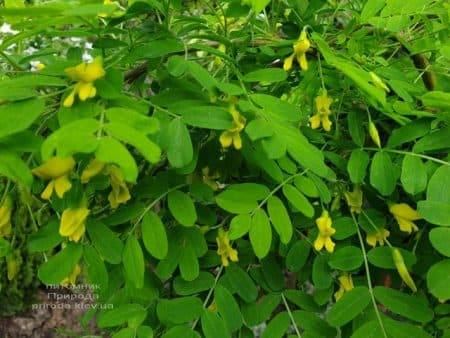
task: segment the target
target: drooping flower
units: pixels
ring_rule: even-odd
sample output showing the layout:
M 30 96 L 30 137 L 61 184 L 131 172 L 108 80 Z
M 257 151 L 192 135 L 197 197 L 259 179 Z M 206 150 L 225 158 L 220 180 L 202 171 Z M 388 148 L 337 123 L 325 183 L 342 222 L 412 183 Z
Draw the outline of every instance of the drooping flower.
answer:
M 228 148 L 233 144 L 234 148 L 238 150 L 242 148 L 242 141 L 240 133 L 245 127 L 246 120 L 237 110 L 234 104 L 230 106 L 229 112 L 232 116 L 233 121 L 232 122 L 232 126 L 229 130 L 223 131 L 220 136 L 219 140 L 223 148 Z
M 342 275 L 338 278 L 340 287 L 338 291 L 334 294 L 336 301 L 339 301 L 345 293 L 353 289 L 354 287 L 353 281 L 351 275 L 350 275 L 344 274 L 346 275 Z
M 81 267 L 77 264 L 70 274 L 59 283 L 63 286 L 67 286 L 72 285 L 72 286 L 76 284 L 76 280 L 78 276 L 81 272 Z
M 380 148 L 381 148 L 381 143 L 379 134 L 375 124 L 371 121 L 369 123 L 369 134 L 373 142 Z
M 67 191 L 70 190 L 72 185 L 68 177 L 75 165 L 75 160 L 71 157 L 64 158 L 56 157 L 52 157 L 39 167 L 33 169 L 32 172 L 35 175 L 45 180 L 51 180 L 41 194 L 41 198 L 46 199 L 46 200 L 50 199 L 54 190 L 58 197 L 62 198 Z
M 383 246 L 385 241 L 390 234 L 390 233 L 387 229 L 381 228 L 383 229 L 378 229 L 378 230 L 367 234 L 366 237 L 366 242 L 373 247 L 377 246 L 377 242 L 380 246 Z
M 371 72 L 369 73 L 371 77 L 371 81 L 376 87 L 381 89 L 387 92 L 390 92 L 390 90 L 388 86 L 373 72 Z
M 412 222 L 421 219 L 421 218 L 417 211 L 411 208 L 408 204 L 404 203 L 398 204 L 392 204 L 389 208 L 390 212 L 394 215 L 394 217 L 398 223 L 401 231 L 409 233 L 413 231 L 418 231 L 418 227 Z
M 67 209 L 62 213 L 59 231 L 60 235 L 68 237 L 70 241 L 78 242 L 85 232 L 85 226 L 86 220 L 90 212 L 89 208 L 83 207 L 78 208 L 71 208 Z
M 89 182 L 91 178 L 95 177 L 103 171 L 105 167 L 105 163 L 98 160 L 98 159 L 94 158 L 86 167 L 83 171 L 80 178 L 81 182 L 85 184 Z
M 322 90 L 322 94 L 315 98 L 315 102 L 317 111 L 317 113 L 310 118 L 311 128 L 316 130 L 321 124 L 325 131 L 330 131 L 332 123 L 329 117 L 331 114 L 330 106 L 333 101 L 333 99 L 327 96 L 326 90 Z
M 218 234 L 218 238 L 217 236 L 216 240 L 218 247 L 217 253 L 220 257 L 221 255 L 222 265 L 225 266 L 225 267 L 229 265 L 229 260 L 236 262 L 238 261 L 238 254 L 237 250 L 232 248 L 229 237 L 228 238 L 228 233 L 222 229 L 219 229 Z
M 409 272 L 404 262 L 403 256 L 399 250 L 395 248 L 392 248 L 392 257 L 397 270 L 401 278 L 405 283 L 413 292 L 417 291 L 414 281 L 409 273 Z
M 319 230 L 318 236 L 314 242 L 314 248 L 319 252 L 324 246 L 329 253 L 334 251 L 335 244 L 330 237 L 335 234 L 336 230 L 332 226 L 332 220 L 329 215 L 328 211 L 323 210 L 321 217 L 316 219 L 316 224 Z
M 11 198 L 8 195 L 4 200 L 0 206 L 0 238 L 3 237 L 7 236 L 11 234 L 12 224 L 11 225 L 12 202 Z
M 131 197 L 126 183 L 124 179 L 123 174 L 120 168 L 114 165 L 109 165 L 106 170 L 107 174 L 110 176 L 110 181 L 112 189 L 108 197 L 110 204 L 113 209 L 117 208 L 120 204 L 126 203 Z
M 357 213 L 357 214 L 361 213 L 362 209 L 363 197 L 362 191 L 358 185 L 355 185 L 355 186 L 352 193 L 348 191 L 344 193 L 347 205 L 352 213 Z
M 105 71 L 104 71 L 101 58 L 97 57 L 91 63 L 87 63 L 83 62 L 76 66 L 65 69 L 65 71 L 69 78 L 77 82 L 74 87 L 72 91 L 66 98 L 63 103 L 64 107 L 71 107 L 74 102 L 76 94 L 82 102 L 90 98 L 95 97 L 97 91 L 95 85 L 94 87 L 94 82 L 105 75 Z
M 300 35 L 298 40 L 294 43 L 293 48 L 293 53 L 289 57 L 285 58 L 283 67 L 285 71 L 291 70 L 293 63 L 294 59 L 296 59 L 299 65 L 302 70 L 308 70 L 308 64 L 306 56 L 306 52 L 310 49 L 311 44 L 308 38 L 305 30 L 303 30 Z

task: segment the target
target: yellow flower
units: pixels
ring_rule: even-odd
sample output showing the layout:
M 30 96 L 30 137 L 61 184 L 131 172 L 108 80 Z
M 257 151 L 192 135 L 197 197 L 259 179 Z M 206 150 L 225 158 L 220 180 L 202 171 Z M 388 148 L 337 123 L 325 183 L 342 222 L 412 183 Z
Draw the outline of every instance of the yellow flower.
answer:
M 120 14 L 118 11 L 119 8 L 120 10 L 120 4 L 116 1 L 108 0 L 104 0 L 103 3 L 103 5 L 114 5 L 116 8 L 114 12 L 113 12 L 111 16 L 116 16 L 116 14 Z M 98 17 L 105 18 L 111 15 L 107 13 L 100 13 L 99 12 Z
M 120 204 L 126 203 L 131 197 L 127 186 L 124 180 L 122 172 L 119 167 L 113 165 L 109 165 L 107 169 L 107 173 L 108 173 L 110 177 L 110 181 L 112 189 L 108 197 L 110 204 L 113 209 L 117 208 Z
M 362 209 L 363 197 L 362 192 L 359 186 L 355 185 L 353 192 L 345 192 L 344 194 L 347 204 L 350 209 L 351 213 L 361 213 Z
M 59 283 L 63 286 L 75 285 L 76 284 L 76 280 L 78 276 L 81 272 L 81 267 L 77 264 L 71 273 Z
M 91 211 L 85 207 L 81 207 L 73 209 L 71 208 L 64 210 L 62 215 L 61 220 L 59 232 L 61 236 L 68 236 L 70 241 L 78 242 L 83 235 L 85 231 L 85 223 L 88 216 Z
M 45 180 L 50 180 L 47 186 L 41 194 L 42 198 L 47 200 L 51 198 L 54 190 L 58 197 L 62 198 L 67 191 L 71 189 L 71 183 L 68 177 L 70 171 L 74 168 L 75 164 L 75 160 L 71 157 L 63 158 L 57 157 L 53 157 L 40 166 L 32 170 L 33 174 Z
M 381 148 L 381 143 L 378 131 L 375 124 L 371 121 L 369 123 L 369 134 L 372 140 L 377 146 Z
M 240 133 L 245 127 L 246 120 L 236 109 L 235 105 L 231 105 L 229 112 L 232 116 L 233 120 L 233 125 L 229 130 L 222 132 L 219 139 L 221 144 L 223 148 L 229 148 L 233 143 L 234 148 L 238 150 L 242 148 L 242 141 Z
M 321 124 L 325 131 L 330 131 L 332 123 L 329 118 L 330 114 L 331 116 L 330 106 L 333 100 L 327 96 L 327 91 L 323 90 L 321 95 L 320 95 L 315 98 L 315 102 L 317 110 L 316 114 L 310 118 L 311 128 L 315 129 L 319 128 Z
M 98 79 L 104 76 L 105 74 L 102 63 L 102 59 L 100 57 L 96 57 L 93 62 L 89 63 L 84 62 L 74 67 L 70 67 L 64 70 L 69 78 L 77 82 L 74 87 L 72 91 L 66 98 L 63 103 L 64 107 L 70 107 L 74 104 L 75 97 L 78 93 L 79 100 L 84 101 L 89 98 L 93 98 L 96 94 L 97 90 L 93 83 Z
M 319 233 L 314 243 L 314 247 L 318 252 L 325 246 L 326 250 L 330 253 L 334 251 L 335 244 L 330 237 L 337 231 L 332 227 L 332 220 L 329 216 L 328 211 L 323 210 L 321 217 L 316 219 L 316 224 L 319 230 Z
M 367 234 L 366 237 L 366 242 L 373 247 L 374 247 L 378 244 L 382 246 L 387 238 L 390 234 L 388 230 L 383 228 L 373 232 Z
M 294 43 L 293 48 L 294 51 L 289 57 L 285 58 L 283 67 L 285 71 L 291 70 L 293 63 L 294 57 L 302 70 L 308 70 L 308 65 L 306 56 L 306 52 L 310 49 L 311 44 L 308 38 L 305 30 L 303 30 L 300 35 L 299 39 Z
M 344 293 L 349 291 L 353 289 L 354 287 L 353 281 L 351 275 L 343 275 L 338 278 L 340 287 L 338 291 L 334 294 L 334 296 L 337 302 L 344 294 Z
M 228 266 L 229 264 L 229 260 L 236 262 L 238 261 L 238 254 L 237 250 L 232 248 L 228 235 L 228 233 L 222 229 L 219 229 L 218 234 L 218 238 L 217 236 L 216 240 L 218 247 L 217 253 L 220 257 L 221 255 L 222 265 L 224 266 Z
M 96 159 L 93 159 L 86 167 L 83 171 L 81 175 L 81 182 L 83 183 L 87 183 L 91 180 L 90 179 L 94 177 L 102 172 L 106 164 Z
M 10 235 L 11 233 L 12 226 L 11 221 L 12 205 L 12 201 L 10 197 L 6 197 L 2 204 L 0 206 L 0 238 L 6 236 Z
M 372 82 L 376 87 L 381 89 L 387 92 L 390 92 L 390 90 L 388 86 L 373 72 L 368 73 L 370 74 Z
M 215 56 L 214 63 L 215 66 L 218 66 L 222 64 L 223 62 L 221 57 L 219 56 Z M 226 53 L 226 46 L 222 44 L 220 44 L 217 49 L 219 52 Z
M 398 249 L 394 248 L 392 250 L 392 257 L 397 270 L 401 278 L 405 283 L 413 292 L 417 291 L 414 281 L 409 273 L 407 268 L 405 264 L 401 253 Z
M 412 222 L 421 219 L 421 218 L 417 211 L 411 208 L 408 204 L 404 203 L 399 204 L 394 204 L 389 207 L 390 212 L 393 214 L 399 225 L 401 231 L 409 233 L 413 231 L 418 231 L 418 227 Z

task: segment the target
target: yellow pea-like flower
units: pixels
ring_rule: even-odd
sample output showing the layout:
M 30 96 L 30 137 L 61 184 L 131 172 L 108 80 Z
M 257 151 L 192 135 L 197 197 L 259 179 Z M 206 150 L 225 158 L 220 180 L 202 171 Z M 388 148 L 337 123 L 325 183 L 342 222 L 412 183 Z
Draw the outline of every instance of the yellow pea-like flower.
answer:
M 232 116 L 233 121 L 232 122 L 232 127 L 228 130 L 224 131 L 220 136 L 219 140 L 223 148 L 228 148 L 233 144 L 234 148 L 238 150 L 242 149 L 242 141 L 240 133 L 245 127 L 246 119 L 239 113 L 234 104 L 230 107 L 229 111 Z
M 311 44 L 308 38 L 305 30 L 303 30 L 300 35 L 298 40 L 294 43 L 293 48 L 293 53 L 289 57 L 285 58 L 283 67 L 286 72 L 292 68 L 294 59 L 296 60 L 302 70 L 308 70 L 308 64 L 306 56 L 306 52 L 310 49 Z
M 72 185 L 69 179 L 69 174 L 75 166 L 75 160 L 71 157 L 64 158 L 56 157 L 52 157 L 39 167 L 33 169 L 32 172 L 35 175 L 45 180 L 49 180 L 49 183 L 41 194 L 41 198 L 46 199 L 46 200 L 50 199 L 54 191 L 55 191 L 58 197 L 62 198 L 67 191 L 71 189 Z
M 0 206 L 0 238 L 11 235 L 11 229 L 12 231 L 11 217 L 13 204 L 11 199 L 8 195 L 4 200 Z
M 314 242 L 314 248 L 318 251 L 322 250 L 323 247 L 325 247 L 327 251 L 331 253 L 334 251 L 335 244 L 330 237 L 335 234 L 336 230 L 332 226 L 332 220 L 329 215 L 328 211 L 323 210 L 321 217 L 316 219 L 316 224 L 319 230 L 318 236 Z
M 91 180 L 90 179 L 96 176 L 101 173 L 104 169 L 106 164 L 102 162 L 95 158 L 89 163 L 83 171 L 80 179 L 82 183 L 87 183 Z
M 228 236 L 228 232 L 224 231 L 223 229 L 219 229 L 218 234 L 218 238 L 217 236 L 216 240 L 218 247 L 217 254 L 221 257 L 222 263 L 225 267 L 229 265 L 229 260 L 236 262 L 238 261 L 238 253 L 236 249 L 233 249 L 230 243 L 230 240 Z
M 418 291 L 417 290 L 416 286 L 404 262 L 404 260 L 401 253 L 398 249 L 394 248 L 392 250 L 392 257 L 397 270 L 401 278 L 410 289 L 414 292 Z
M 401 203 L 399 204 L 392 204 L 389 208 L 390 212 L 391 212 L 398 223 L 401 231 L 405 232 L 410 233 L 414 231 L 418 231 L 418 228 L 413 221 L 421 219 L 421 217 L 418 212 L 405 203 Z
M 60 225 L 59 232 L 61 236 L 68 237 L 70 241 L 78 242 L 85 233 L 85 226 L 86 220 L 90 212 L 89 208 L 83 207 L 78 208 L 71 208 L 67 209 L 62 213 Z
M 90 63 L 86 63 L 84 62 L 74 67 L 70 67 L 64 70 L 70 79 L 77 82 L 74 87 L 72 91 L 66 98 L 63 103 L 63 107 L 71 107 L 74 102 L 76 94 L 82 102 L 90 98 L 96 97 L 97 90 L 95 86 L 94 87 L 94 82 L 105 75 L 101 58 L 97 57 Z
M 377 243 L 381 246 L 383 246 L 385 241 L 386 241 L 387 237 L 389 237 L 390 233 L 388 230 L 383 228 L 373 232 L 367 234 L 366 237 L 366 241 L 370 246 L 374 247 L 378 244 Z
M 339 289 L 334 295 L 336 301 L 339 301 L 345 293 L 353 289 L 354 287 L 353 281 L 351 275 L 350 275 L 344 274 L 346 275 L 343 275 L 338 278 L 339 282 Z
M 333 99 L 327 96 L 326 90 L 323 90 L 321 94 L 315 98 L 315 102 L 317 111 L 317 113 L 310 118 L 311 128 L 316 130 L 321 124 L 325 131 L 330 131 L 332 123 L 329 117 L 331 114 L 330 106 L 333 101 Z
M 81 267 L 77 264 L 70 274 L 59 283 L 63 286 L 67 286 L 72 285 L 72 286 L 76 284 L 76 280 L 78 276 L 81 272 Z
M 126 203 L 131 197 L 128 187 L 124 179 L 123 174 L 120 168 L 114 165 L 109 165 L 106 170 L 110 177 L 110 181 L 112 189 L 108 197 L 110 204 L 113 209 L 117 208 L 120 204 Z
M 355 185 L 353 192 L 345 192 L 344 194 L 346 201 L 347 204 L 349 208 L 352 213 L 361 213 L 362 209 L 363 197 L 362 191 L 358 185 Z

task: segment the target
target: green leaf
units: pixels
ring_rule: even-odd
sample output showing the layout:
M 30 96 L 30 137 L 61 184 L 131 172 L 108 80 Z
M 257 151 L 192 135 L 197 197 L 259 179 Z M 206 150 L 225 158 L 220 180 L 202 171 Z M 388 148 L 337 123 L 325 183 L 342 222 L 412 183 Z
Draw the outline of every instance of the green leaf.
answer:
M 191 162 L 193 158 L 193 148 L 192 143 L 189 132 L 186 126 L 181 119 L 175 119 L 170 122 L 168 130 L 168 136 L 169 142 L 167 152 L 167 156 L 170 163 L 173 167 L 177 168 L 181 168 L 185 166 Z
M 146 135 L 156 133 L 159 129 L 159 120 L 153 117 L 150 117 L 131 109 L 118 107 L 114 107 L 108 109 L 104 112 L 106 117 L 109 121 L 117 123 L 126 124 L 138 131 Z
M 334 229 L 335 227 L 336 233 L 332 237 L 338 240 L 342 240 L 347 238 L 353 235 L 357 232 L 357 229 L 351 217 L 339 217 L 339 218 L 333 219 L 333 223 L 332 225 Z
M 348 114 L 347 116 L 348 130 L 353 141 L 357 146 L 363 147 L 364 145 L 365 140 L 366 136 L 364 126 L 363 128 L 364 121 L 363 114 L 356 110 L 351 110 Z
M 294 180 L 295 187 L 301 192 L 308 197 L 314 198 L 319 197 L 319 192 L 315 181 L 311 178 L 302 176 L 297 176 Z
M 326 321 L 321 318 L 317 314 L 306 311 L 298 310 L 291 312 L 294 320 L 298 327 L 303 329 L 309 335 L 302 335 L 302 337 L 308 338 L 319 337 L 329 338 L 336 337 L 336 330 L 329 325 Z
M 108 287 L 108 273 L 106 268 L 104 262 L 92 246 L 86 246 L 84 249 L 84 253 L 83 257 L 85 262 L 85 266 L 86 268 L 89 281 L 95 287 L 92 291 L 96 293 L 100 297 L 107 291 Z
M 269 137 L 273 135 L 273 129 L 270 123 L 262 119 L 254 119 L 247 124 L 245 128 L 245 131 L 249 137 L 252 141 L 255 141 L 259 139 Z
M 239 307 L 236 301 L 230 292 L 226 288 L 221 285 L 217 285 L 214 290 L 214 300 L 217 306 L 218 311 L 220 315 L 224 320 L 229 332 L 233 332 L 238 330 L 242 327 L 243 323 L 242 318 Z
M 95 153 L 98 160 L 99 160 L 105 163 L 113 163 L 118 165 L 121 169 L 124 175 L 125 180 L 129 182 L 135 182 L 137 178 L 138 174 L 138 169 L 135 160 L 125 146 L 118 141 L 112 138 L 105 137 L 100 139 L 98 147 Z
M 260 259 L 264 258 L 269 252 L 272 240 L 272 233 L 269 219 L 263 209 L 257 209 L 254 214 L 251 221 L 251 225 L 250 229 L 249 234 L 250 241 L 256 256 Z
M 363 182 L 366 175 L 367 169 L 369 162 L 369 158 L 368 154 L 364 151 L 360 149 L 354 149 L 351 154 L 347 166 L 347 170 L 350 176 L 351 181 L 356 184 Z
M 116 306 L 112 309 L 102 313 L 100 315 L 97 323 L 100 328 L 105 328 L 119 326 L 125 323 L 133 318 L 140 317 L 146 314 L 146 311 L 142 305 L 138 304 L 124 304 Z
M 432 224 L 443 226 L 450 226 L 450 203 L 446 202 L 434 201 L 424 200 L 426 201 L 419 201 L 417 205 L 417 209 L 419 213 L 424 219 Z
M 245 82 L 267 82 L 265 83 L 279 82 L 283 81 L 287 78 L 287 74 L 283 69 L 277 68 L 268 68 L 266 69 L 261 69 L 245 74 L 242 80 Z
M 212 274 L 208 272 L 200 271 L 200 272 L 197 278 L 191 281 L 187 281 L 179 276 L 175 277 L 173 284 L 173 288 L 178 295 L 185 296 L 191 295 L 199 293 L 203 291 L 207 291 L 213 287 L 214 283 L 214 278 Z
M 231 115 L 226 108 L 210 105 L 212 106 L 193 106 L 181 107 L 173 112 L 182 115 L 182 120 L 188 125 L 207 129 L 224 130 L 230 129 L 232 126 L 232 122 Z
M 250 97 L 254 102 L 265 109 L 269 114 L 273 114 L 276 118 L 285 121 L 297 121 L 301 118 L 299 109 L 295 106 L 274 96 L 263 94 L 251 94 Z
M 397 178 L 396 171 L 393 165 L 390 157 L 388 153 L 381 151 L 376 153 L 372 160 L 370 172 L 370 181 L 371 185 L 377 189 L 383 196 L 388 196 L 392 194 L 395 189 Z
M 0 137 L 2 137 L 16 133 L 24 130 L 31 126 L 32 123 L 44 112 L 45 106 L 45 101 L 40 99 L 29 99 L 31 100 L 26 100 L 10 103 L 0 105 Z
M 122 260 L 122 256 L 123 246 L 122 242 L 115 233 L 100 221 L 90 219 L 87 223 L 86 228 L 92 243 L 98 251 L 104 260 L 112 264 L 119 264 Z
M 283 338 L 288 329 L 291 323 L 288 312 L 281 312 L 276 315 L 269 323 L 263 332 L 261 336 L 261 338 Z
M 194 243 L 191 243 L 188 238 L 182 242 L 183 249 L 182 253 L 179 259 L 179 265 L 180 271 L 182 278 L 188 281 L 191 281 L 198 278 L 200 269 L 196 252 L 194 246 L 193 248 Z
M 344 271 L 349 271 L 358 269 L 363 263 L 363 255 L 361 249 L 357 247 L 353 246 L 347 246 L 338 249 L 332 253 L 328 261 L 328 263 L 332 268 L 337 269 Z
M 156 308 L 156 312 L 159 319 L 163 322 L 177 324 L 187 323 L 196 319 L 200 317 L 204 310 L 202 302 L 199 298 L 195 297 L 180 297 L 182 298 L 168 299 L 161 299 L 158 303 Z
M 428 107 L 436 108 L 440 108 L 441 109 L 446 110 L 450 109 L 450 93 L 446 92 L 438 91 L 432 91 L 430 92 L 425 93 L 427 94 L 422 95 L 421 99 L 424 105 Z
M 59 285 L 65 278 L 69 276 L 82 256 L 83 250 L 82 245 L 70 243 L 61 251 L 53 256 L 40 267 L 38 271 L 38 277 L 44 284 L 49 285 Z
M 450 135 L 450 127 L 448 126 L 431 133 L 418 140 L 416 144 L 414 145 L 413 150 L 415 153 L 419 153 L 431 151 L 442 150 L 448 150 L 449 146 L 448 142 Z
M 385 0 L 368 0 L 364 6 L 362 10 L 360 20 L 361 18 L 361 22 L 365 23 L 369 18 L 373 17 L 383 8 L 385 4 Z
M 231 264 L 227 269 L 225 275 L 233 290 L 247 303 L 255 301 L 258 295 L 258 290 L 253 281 L 250 277 L 247 272 L 235 264 Z
M 18 155 L 18 154 L 7 149 L 0 149 L 0 174 L 5 176 L 13 181 L 18 182 L 30 188 L 33 182 L 33 177 L 30 170 L 25 162 Z
M 251 224 L 251 216 L 248 214 L 242 214 L 234 217 L 233 218 L 230 223 L 229 237 L 232 241 L 233 240 L 240 238 L 247 234 L 250 228 Z
M 0 238 L 0 258 L 5 256 L 8 255 L 11 250 L 11 248 L 10 243 L 5 240 L 6 239 Z
M 389 336 L 389 337 L 402 338 L 412 338 L 410 337 L 419 338 L 432 338 L 432 336 L 416 325 L 414 325 L 404 322 L 395 321 L 388 318 L 384 318 L 383 321 L 384 326 Z
M 310 218 L 314 217 L 314 209 L 311 204 L 305 196 L 298 190 L 290 184 L 285 184 L 282 189 L 283 193 L 287 199 L 294 207 L 294 208 L 302 213 L 306 216 Z
M 164 226 L 161 220 L 156 213 L 152 211 L 148 211 L 145 215 L 143 219 L 141 224 L 142 232 L 142 236 L 143 242 L 145 247 L 151 255 L 160 260 L 166 257 L 168 250 L 168 243 L 166 231 Z
M 164 338 L 200 338 L 200 335 L 190 327 L 189 327 L 185 325 L 181 325 L 179 326 L 175 326 L 167 330 L 161 337 Z
M 246 324 L 251 327 L 262 323 L 268 319 L 279 304 L 281 300 L 281 296 L 278 294 L 272 293 L 274 294 L 268 294 L 264 296 L 255 303 L 245 304 L 242 307 L 242 314 L 244 318 Z
M 63 240 L 59 233 L 59 221 L 56 219 L 52 219 L 44 226 L 39 229 L 38 232 L 31 234 L 28 238 L 27 246 L 30 252 L 42 252 L 50 250 L 57 246 Z
M 138 241 L 134 235 L 130 235 L 128 238 L 124 247 L 122 257 L 125 275 L 127 281 L 134 285 L 137 289 L 141 289 L 144 285 L 144 259 L 142 250 Z
M 430 241 L 433 247 L 440 253 L 445 256 L 450 257 L 450 245 L 449 247 L 450 239 L 450 228 L 438 227 L 439 228 L 434 228 L 430 231 L 429 236 Z
M 265 186 L 260 184 L 248 183 L 242 184 L 237 184 L 229 186 L 225 191 L 216 196 L 216 200 L 217 204 L 223 209 L 232 213 L 240 214 L 249 213 L 256 209 L 257 205 L 258 207 L 257 201 L 264 199 L 270 193 L 269 189 Z
M 193 202 L 191 198 L 185 193 L 176 189 L 168 194 L 168 207 L 171 213 L 176 220 L 181 224 L 188 227 L 194 225 L 197 219 L 197 215 L 195 207 Z
M 225 324 L 224 320 L 215 313 L 210 311 L 205 311 L 201 317 L 201 324 L 203 332 L 206 338 L 226 338 L 230 337 L 230 335 Z
M 442 302 L 444 302 L 450 299 L 450 259 L 445 259 L 435 264 L 428 270 L 427 277 L 427 286 L 430 293 L 432 294 Z
M 184 47 L 182 43 L 172 38 L 166 38 L 168 39 L 163 39 L 151 41 L 144 44 L 139 45 L 131 51 L 129 56 L 133 61 L 135 60 L 156 58 L 168 55 L 174 53 L 179 52 L 184 50 Z
M 396 269 L 395 265 L 392 258 L 392 251 L 389 247 L 385 246 L 379 246 L 381 247 L 376 247 L 370 250 L 367 255 L 370 263 L 375 266 L 384 269 Z M 410 269 L 417 261 L 416 256 L 412 253 L 399 247 L 399 249 L 404 259 L 405 265 Z
M 370 302 L 370 297 L 369 290 L 365 287 L 355 287 L 355 288 L 345 293 L 341 299 L 335 304 L 333 306 L 327 314 L 326 319 L 329 324 L 334 327 L 341 327 L 343 326 L 352 320 L 358 315 L 367 307 Z
M 283 203 L 279 198 L 275 196 L 271 196 L 267 201 L 267 208 L 272 224 L 280 237 L 281 243 L 287 244 L 291 239 L 293 231 L 292 224 L 288 213 Z
M 330 287 L 332 283 L 331 271 L 328 265 L 328 257 L 323 255 L 317 255 L 314 260 L 312 270 L 312 279 L 314 286 L 318 289 L 326 289 Z
M 434 315 L 432 310 L 428 306 L 428 305 L 424 299 L 420 297 L 406 294 L 394 289 L 378 286 L 374 288 L 374 295 L 377 301 L 384 305 L 389 311 L 414 321 L 424 324 L 432 320 Z
M 160 159 L 161 151 L 159 147 L 153 142 L 140 132 L 131 127 L 126 124 L 116 122 L 112 122 L 105 125 L 104 130 L 110 135 L 122 141 L 135 147 L 144 157 L 147 160 L 151 163 L 157 163 Z
M 420 193 L 426 189 L 428 179 L 426 170 L 425 166 L 420 158 L 415 156 L 410 155 L 406 155 L 403 160 L 402 167 L 401 177 L 400 179 L 405 191 L 413 195 Z
M 286 266 L 290 271 L 294 272 L 298 272 L 306 263 L 310 253 L 311 247 L 309 243 L 305 240 L 301 240 L 295 242 L 287 253 L 285 263 L 286 261 Z

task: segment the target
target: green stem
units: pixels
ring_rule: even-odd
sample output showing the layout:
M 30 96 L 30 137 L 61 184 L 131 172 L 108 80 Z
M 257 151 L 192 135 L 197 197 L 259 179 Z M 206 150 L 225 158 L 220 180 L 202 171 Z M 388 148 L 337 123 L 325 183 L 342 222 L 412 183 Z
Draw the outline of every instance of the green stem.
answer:
M 387 152 L 400 154 L 409 155 L 422 158 L 425 159 L 438 163 L 448 166 L 450 166 L 450 162 L 448 162 L 429 156 L 415 153 L 411 152 L 398 150 L 383 148 L 384 149 L 374 148 L 363 148 L 364 150 L 375 151 L 385 151 Z
M 379 324 L 385 338 L 388 338 L 381 317 L 376 301 L 374 296 L 372 284 L 369 267 L 367 255 L 365 248 L 364 243 L 359 226 L 354 215 L 354 213 L 351 213 L 352 218 L 357 231 L 358 237 L 360 244 L 361 249 L 363 253 L 364 263 L 366 272 L 367 280 L 369 291 L 374 308 Z
M 294 329 L 296 333 L 297 337 L 301 338 L 301 335 L 297 325 L 293 317 L 292 313 L 285 297 L 283 293 L 281 293 L 281 296 L 284 304 L 289 316 L 294 327 Z

